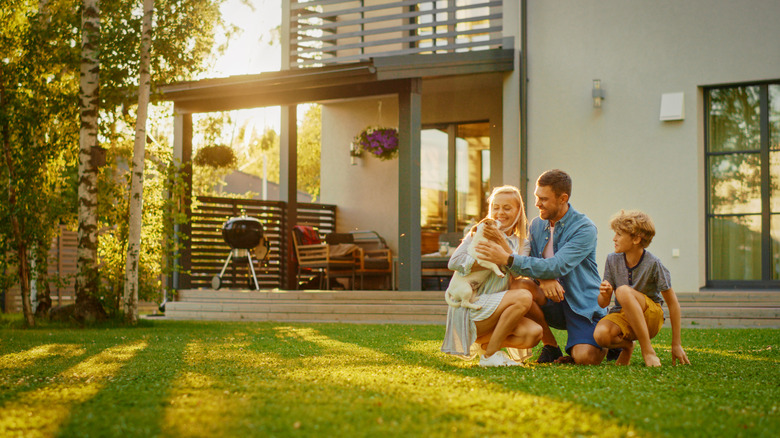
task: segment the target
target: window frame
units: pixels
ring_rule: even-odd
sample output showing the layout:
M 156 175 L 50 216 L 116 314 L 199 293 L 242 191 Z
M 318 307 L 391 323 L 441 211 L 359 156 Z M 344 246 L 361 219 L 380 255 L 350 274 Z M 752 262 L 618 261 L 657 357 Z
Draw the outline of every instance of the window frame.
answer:
M 780 212 L 771 212 L 770 159 L 770 151 L 769 86 L 780 86 L 780 79 L 774 80 L 745 83 L 722 84 L 703 87 L 704 99 L 704 125 L 705 215 L 705 266 L 706 278 L 705 287 L 713 289 L 780 289 L 780 279 L 772 280 L 772 252 L 771 221 L 774 216 L 780 216 Z M 761 216 L 761 280 L 712 280 L 711 220 L 715 217 L 730 217 L 738 217 Z M 759 87 L 759 123 L 760 137 L 759 141 L 760 149 L 740 150 L 732 152 L 710 152 L 710 132 L 711 91 L 718 89 L 753 87 Z M 750 153 L 758 153 L 760 157 L 761 187 L 761 213 L 716 214 L 712 212 L 711 197 L 711 178 L 710 159 L 714 156 L 736 155 Z

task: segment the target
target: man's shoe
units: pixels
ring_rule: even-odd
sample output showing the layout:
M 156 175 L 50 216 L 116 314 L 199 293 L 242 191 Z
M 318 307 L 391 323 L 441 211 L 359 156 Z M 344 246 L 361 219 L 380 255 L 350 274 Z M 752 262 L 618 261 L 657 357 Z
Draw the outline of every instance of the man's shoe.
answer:
M 552 363 L 557 359 L 563 356 L 561 350 L 558 346 L 544 345 L 541 351 L 539 358 L 537 359 L 537 363 Z
M 614 361 L 618 358 L 622 351 L 622 348 L 613 348 L 609 349 L 606 355 L 606 361 Z

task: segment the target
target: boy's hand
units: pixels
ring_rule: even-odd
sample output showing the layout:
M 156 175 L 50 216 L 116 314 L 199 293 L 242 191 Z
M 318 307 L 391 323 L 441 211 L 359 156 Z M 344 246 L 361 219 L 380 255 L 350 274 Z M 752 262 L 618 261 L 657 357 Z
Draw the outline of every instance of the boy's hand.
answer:
M 600 307 L 605 308 L 609 305 L 611 300 L 613 289 L 612 285 L 608 281 L 604 280 L 600 285 L 599 289 L 600 293 L 597 299 L 597 301 Z
M 672 345 L 672 365 L 675 366 L 677 360 L 682 365 L 686 364 L 690 365 L 691 364 L 686 354 L 681 345 Z
M 612 286 L 608 281 L 604 280 L 600 285 L 599 290 L 600 290 L 600 294 L 603 295 L 607 296 L 607 298 L 611 298 L 611 295 L 613 291 L 613 287 Z

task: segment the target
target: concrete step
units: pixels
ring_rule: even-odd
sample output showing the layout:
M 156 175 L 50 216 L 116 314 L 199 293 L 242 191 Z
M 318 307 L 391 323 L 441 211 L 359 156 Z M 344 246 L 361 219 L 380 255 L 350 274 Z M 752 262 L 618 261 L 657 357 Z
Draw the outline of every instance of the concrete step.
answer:
M 442 291 L 271 291 L 197 289 L 179 291 L 178 300 L 166 304 L 166 319 L 274 321 L 430 324 L 445 324 L 447 309 Z M 721 292 L 677 293 L 682 311 L 682 327 L 765 327 L 780 328 L 780 291 L 725 291 Z M 665 325 L 669 327 L 668 310 L 664 305 L 667 320 Z

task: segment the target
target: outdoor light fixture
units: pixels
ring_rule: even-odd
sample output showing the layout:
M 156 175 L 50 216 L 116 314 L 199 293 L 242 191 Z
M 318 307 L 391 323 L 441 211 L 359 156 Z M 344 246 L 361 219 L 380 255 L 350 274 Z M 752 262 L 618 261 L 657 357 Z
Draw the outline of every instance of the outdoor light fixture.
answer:
M 600 79 L 594 79 L 593 82 L 592 96 L 593 98 L 593 108 L 601 108 L 602 102 L 605 98 L 603 89 L 601 87 L 601 83 Z
M 362 152 L 357 144 L 351 141 L 350 146 L 350 155 L 351 165 L 357 165 L 357 158 L 362 158 Z

